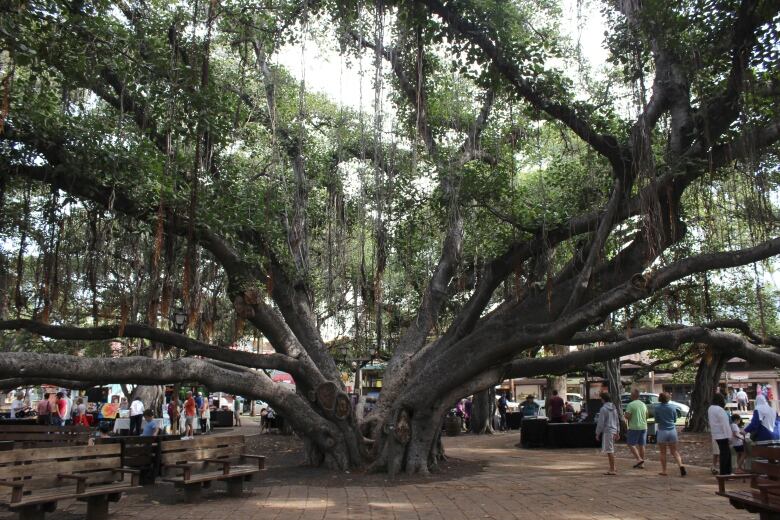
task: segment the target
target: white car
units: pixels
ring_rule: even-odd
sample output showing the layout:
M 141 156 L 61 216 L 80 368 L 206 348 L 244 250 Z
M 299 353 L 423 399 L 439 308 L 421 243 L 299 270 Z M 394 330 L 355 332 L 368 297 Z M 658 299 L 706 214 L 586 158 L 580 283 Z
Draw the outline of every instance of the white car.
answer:
M 566 402 L 570 403 L 575 413 L 581 413 L 582 403 L 584 399 L 582 395 L 577 393 L 566 393 Z

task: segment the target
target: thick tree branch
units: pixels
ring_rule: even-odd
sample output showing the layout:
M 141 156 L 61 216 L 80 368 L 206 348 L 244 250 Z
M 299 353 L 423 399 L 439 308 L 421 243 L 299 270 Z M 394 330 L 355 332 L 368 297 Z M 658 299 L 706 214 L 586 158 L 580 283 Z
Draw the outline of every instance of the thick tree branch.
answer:
M 141 338 L 179 348 L 190 354 L 253 368 L 278 369 L 297 375 L 301 374 L 301 363 L 283 354 L 257 354 L 204 343 L 180 334 L 139 324 L 128 324 L 122 328 L 118 325 L 89 328 L 55 326 L 24 319 L 0 321 L 0 330 L 24 330 L 53 339 L 90 341 L 105 340 L 120 338 Z
M 617 142 L 613 137 L 597 133 L 585 118 L 569 106 L 547 99 L 509 57 L 504 54 L 498 42 L 491 41 L 487 32 L 481 27 L 465 18 L 451 2 L 446 5 L 439 0 L 417 0 L 432 13 L 442 18 L 452 34 L 475 44 L 489 57 L 496 68 L 517 90 L 519 94 L 533 106 L 563 123 L 595 150 L 606 158 L 616 167 L 622 168 L 622 158 Z

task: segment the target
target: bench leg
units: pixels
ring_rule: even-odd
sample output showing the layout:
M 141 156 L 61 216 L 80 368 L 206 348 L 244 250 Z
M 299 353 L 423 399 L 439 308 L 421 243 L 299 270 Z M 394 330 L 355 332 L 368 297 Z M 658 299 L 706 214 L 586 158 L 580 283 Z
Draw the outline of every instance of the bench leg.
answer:
M 184 485 L 185 499 L 186 503 L 194 503 L 199 501 L 201 497 L 201 491 L 202 487 L 200 483 L 196 484 L 188 484 Z
M 241 497 L 243 494 L 243 477 L 236 478 L 232 478 L 227 480 L 227 489 L 229 497 Z
M 100 495 L 87 498 L 87 509 L 86 520 L 106 520 L 108 517 L 109 508 L 108 503 L 108 497 L 105 495 Z
M 45 516 L 45 511 L 41 506 L 36 505 L 36 506 L 25 507 L 19 509 L 19 520 L 44 520 Z

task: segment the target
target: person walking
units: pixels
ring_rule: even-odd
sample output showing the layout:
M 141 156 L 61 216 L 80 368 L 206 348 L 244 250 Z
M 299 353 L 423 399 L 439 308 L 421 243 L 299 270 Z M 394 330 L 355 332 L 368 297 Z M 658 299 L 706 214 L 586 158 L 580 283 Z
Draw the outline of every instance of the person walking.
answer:
M 36 409 L 37 417 L 36 422 L 40 425 L 51 425 L 50 413 L 51 415 L 51 409 L 49 397 L 49 393 L 45 393 L 42 398 L 37 404 Z
M 659 454 L 662 469 L 659 475 L 667 476 L 667 448 L 677 463 L 681 476 L 685 476 L 687 472 L 683 464 L 682 459 L 677 447 L 678 439 L 676 427 L 677 413 L 676 409 L 669 404 L 669 396 L 666 392 L 659 393 L 659 404 L 654 408 L 654 413 L 657 430 L 656 434 L 656 438 L 660 453 Z
M 192 438 L 194 435 L 194 430 L 196 414 L 196 402 L 191 391 L 187 391 L 187 397 L 184 404 L 185 424 L 185 436 L 182 438 Z
M 507 431 L 507 416 L 508 400 L 506 394 L 502 394 L 498 401 L 497 407 L 499 414 L 500 418 L 500 422 L 499 427 L 500 431 Z
M 171 434 L 180 434 L 180 419 L 181 415 L 179 402 L 178 395 L 174 394 L 170 402 L 168 403 L 167 410 L 169 417 L 171 428 Z
M 731 474 L 732 470 L 731 465 L 731 454 L 729 441 L 732 435 L 729 416 L 725 409 L 725 400 L 722 394 L 716 393 L 713 398 L 713 402 L 708 409 L 708 420 L 712 439 L 717 443 L 719 450 L 719 475 L 726 475 Z
M 89 421 L 86 416 L 86 405 L 83 404 L 83 398 L 78 398 L 76 402 L 75 413 L 74 425 L 80 425 L 88 427 L 90 426 Z
M 240 427 L 241 425 L 242 399 L 238 396 L 234 394 L 234 415 L 235 425 Z
M 624 415 L 628 422 L 627 439 L 627 443 L 631 452 L 638 461 L 633 467 L 639 469 L 644 469 L 645 457 L 645 448 L 647 436 L 647 406 L 639 399 L 640 393 L 638 389 L 633 389 L 631 393 L 632 401 L 626 406 Z
M 69 395 L 69 391 L 63 391 L 63 398 L 65 401 L 66 406 L 65 410 L 65 414 L 62 420 L 62 425 L 68 425 L 72 424 L 72 418 L 74 413 L 73 406 L 73 402 Z
M 552 396 L 548 398 L 545 407 L 550 423 L 561 423 L 565 422 L 565 404 L 562 398 L 558 394 L 558 390 L 552 390 Z
M 200 424 L 201 434 L 206 434 L 209 424 L 210 412 L 210 408 L 209 401 L 207 397 L 203 397 L 201 401 L 200 411 Z
M 603 474 L 607 475 L 617 475 L 616 470 L 614 452 L 614 443 L 619 437 L 619 418 L 616 407 L 611 401 L 611 395 L 607 392 L 601 392 L 600 397 L 603 402 L 599 415 L 596 427 L 596 440 L 601 442 L 601 452 L 607 455 L 609 464 L 609 470 Z
M 778 417 L 777 413 L 768 403 L 766 398 L 760 393 L 755 400 L 756 405 L 751 421 L 745 429 L 746 432 L 751 434 L 751 440 L 756 442 L 761 441 L 780 440 L 780 428 L 777 424 Z
M 745 392 L 743 388 L 739 388 L 739 389 L 736 395 L 736 399 L 739 411 L 747 411 L 748 407 L 748 396 L 746 392 Z
M 141 431 L 143 416 L 145 408 L 143 402 L 137 397 L 135 397 L 130 404 L 130 410 L 129 414 L 130 418 L 130 435 L 140 435 Z

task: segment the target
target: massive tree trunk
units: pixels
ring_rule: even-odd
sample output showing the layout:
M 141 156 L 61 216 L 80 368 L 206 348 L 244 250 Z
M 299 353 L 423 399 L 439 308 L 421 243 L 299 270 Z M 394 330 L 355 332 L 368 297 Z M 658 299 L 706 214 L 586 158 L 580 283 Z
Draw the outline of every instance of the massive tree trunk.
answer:
M 698 366 L 691 396 L 690 417 L 686 424 L 686 431 L 697 432 L 703 432 L 707 430 L 708 426 L 707 411 L 712 402 L 714 394 L 718 391 L 718 386 L 724 365 L 729 356 L 729 352 L 715 351 L 706 348 Z
M 493 424 L 493 418 L 495 411 L 496 402 L 495 398 L 496 394 L 495 389 L 492 385 L 490 388 L 475 393 L 473 397 L 472 406 L 472 412 L 470 420 L 470 432 L 477 434 L 490 434 L 494 433 Z

